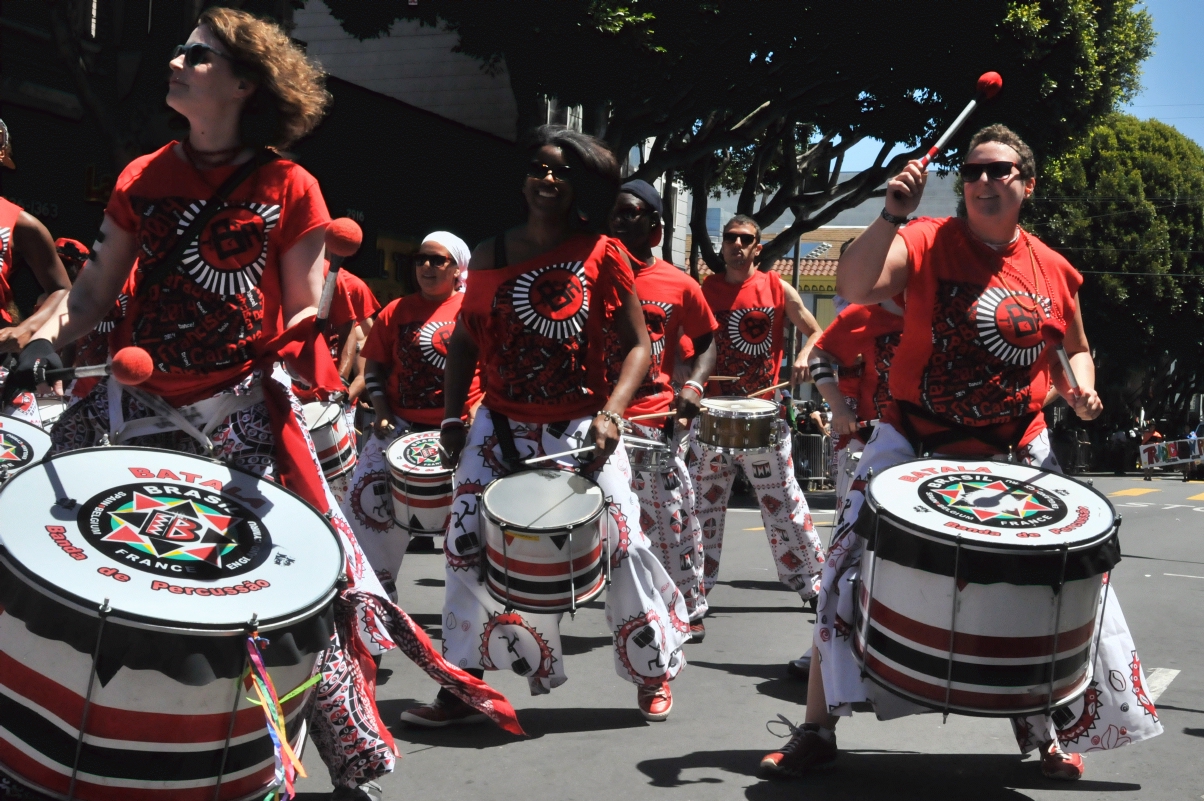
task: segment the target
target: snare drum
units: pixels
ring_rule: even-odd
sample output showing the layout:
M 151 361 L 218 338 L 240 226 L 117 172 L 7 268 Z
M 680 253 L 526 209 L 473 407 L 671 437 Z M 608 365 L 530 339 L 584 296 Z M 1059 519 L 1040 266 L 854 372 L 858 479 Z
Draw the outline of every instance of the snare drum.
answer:
M 665 443 L 639 437 L 624 435 L 622 440 L 627 452 L 632 471 L 647 471 L 657 473 L 669 473 L 673 468 L 673 461 L 668 447 Z
M 868 677 L 897 695 L 938 710 L 985 716 L 1014 716 L 1041 712 L 1070 703 L 1085 691 L 1092 678 L 1093 653 L 1104 575 L 1119 561 L 1118 520 L 1109 501 L 1097 491 L 1062 475 L 1023 465 L 989 461 L 924 459 L 901 463 L 872 476 L 855 530 L 868 541 L 857 596 L 854 647 Z
M 329 481 L 350 474 L 354 469 L 357 462 L 356 440 L 348 424 L 342 408 L 338 403 L 328 402 L 316 402 L 303 405 L 303 414 L 317 453 L 322 472 Z
M 772 401 L 760 398 L 727 397 L 704 398 L 699 418 L 698 439 L 700 443 L 720 453 L 765 453 L 777 449 L 777 421 L 779 417 L 779 405 Z
M 600 595 L 608 582 L 609 557 L 604 548 L 603 515 L 605 500 L 601 488 L 591 480 L 572 472 L 544 469 L 521 472 L 494 480 L 485 488 L 481 501 L 487 563 L 486 587 L 491 596 L 511 608 L 538 613 L 570 611 Z
M 446 531 L 453 501 L 453 471 L 443 468 L 439 452 L 439 431 L 413 433 L 395 440 L 386 451 L 386 461 L 389 467 L 394 522 L 414 534 L 443 535 Z
M 262 708 L 249 701 L 241 679 L 246 662 L 247 628 L 253 624 L 268 643 L 262 655 L 280 698 L 306 682 L 316 672 L 319 653 L 329 645 L 336 585 L 345 563 L 339 540 L 328 522 L 305 502 L 278 485 L 214 461 L 156 449 L 108 446 L 55 455 L 13 477 L 0 492 L 0 514 L 5 519 L 0 555 L 0 767 L 35 790 L 65 799 L 71 791 L 82 801 L 233 799 L 262 798 L 274 781 L 273 747 Z M 312 687 L 284 704 L 287 736 L 297 749 L 305 739 L 304 712 Z
M 0 484 L 19 472 L 38 462 L 50 452 L 52 445 L 52 440 L 45 430 L 33 424 L 7 416 L 0 416 Z

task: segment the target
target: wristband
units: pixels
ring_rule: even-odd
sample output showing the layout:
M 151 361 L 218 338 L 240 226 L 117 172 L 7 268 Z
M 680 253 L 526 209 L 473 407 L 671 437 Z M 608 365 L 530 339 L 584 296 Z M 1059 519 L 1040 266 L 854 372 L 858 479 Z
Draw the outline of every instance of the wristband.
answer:
M 696 391 L 700 398 L 704 395 L 704 389 L 701 383 L 693 380 L 687 380 L 683 386 L 683 391 L 688 388 L 693 389 Z
M 809 366 L 812 379 L 817 386 L 826 383 L 837 383 L 835 371 L 832 363 L 816 359 L 809 362 Z
M 450 417 L 443 420 L 440 425 L 441 430 L 456 426 L 463 428 L 465 425 L 464 421 L 458 417 Z
M 892 225 L 899 226 L 906 224 L 909 220 L 906 216 L 897 216 L 890 213 L 884 207 L 880 213 L 880 217 Z
M 615 412 L 603 409 L 599 411 L 595 416 L 605 416 L 615 425 L 617 429 L 621 431 L 625 422 L 622 417 L 622 416 Z

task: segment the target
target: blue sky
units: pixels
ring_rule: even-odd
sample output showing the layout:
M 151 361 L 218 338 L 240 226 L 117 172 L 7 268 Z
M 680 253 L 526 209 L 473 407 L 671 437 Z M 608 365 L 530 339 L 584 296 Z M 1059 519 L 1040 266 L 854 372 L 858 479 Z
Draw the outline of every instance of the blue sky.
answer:
M 1142 66 L 1142 91 L 1125 111 L 1143 119 L 1160 119 L 1204 146 L 1204 82 L 1201 75 L 1204 70 L 1204 55 L 1200 35 L 1204 30 L 1204 0 L 1146 0 L 1145 7 L 1151 12 L 1157 37 L 1153 54 Z M 880 144 L 869 139 L 852 148 L 846 156 L 844 170 L 859 170 L 871 166 Z

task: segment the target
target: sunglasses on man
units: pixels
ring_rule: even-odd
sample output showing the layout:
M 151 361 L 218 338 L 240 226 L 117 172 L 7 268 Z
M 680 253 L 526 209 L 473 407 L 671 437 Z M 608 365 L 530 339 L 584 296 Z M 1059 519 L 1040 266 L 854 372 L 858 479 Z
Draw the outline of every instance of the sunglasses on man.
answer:
M 230 56 L 202 42 L 194 42 L 188 44 L 178 45 L 173 49 L 171 60 L 177 59 L 180 55 L 184 55 L 185 63 L 191 67 L 196 67 L 204 61 L 207 55 L 211 53 L 228 60 L 233 60 Z
M 1019 169 L 1017 164 L 1007 161 L 984 163 L 966 163 L 960 167 L 959 172 L 964 182 L 972 183 L 978 181 L 984 173 L 992 180 L 1001 180 L 1011 175 L 1013 169 Z
M 452 260 L 445 256 L 432 254 L 418 254 L 415 258 L 415 265 L 419 267 L 429 263 L 433 267 L 438 269 L 451 262 Z
M 534 179 L 541 180 L 545 178 L 548 174 L 552 174 L 554 181 L 559 183 L 566 182 L 571 179 L 571 169 L 568 165 L 558 166 L 553 166 L 545 164 L 539 161 L 532 161 L 529 166 L 527 172 L 527 176 Z
M 755 234 L 745 234 L 730 232 L 723 233 L 723 242 L 730 244 L 739 243 L 741 247 L 746 247 L 752 244 L 757 240 Z

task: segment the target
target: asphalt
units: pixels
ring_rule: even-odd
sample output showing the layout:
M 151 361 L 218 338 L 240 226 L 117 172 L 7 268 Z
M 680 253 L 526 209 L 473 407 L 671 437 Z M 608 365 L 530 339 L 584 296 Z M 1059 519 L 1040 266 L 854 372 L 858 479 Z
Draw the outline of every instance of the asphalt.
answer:
M 768 732 L 765 723 L 782 715 L 799 722 L 805 713 L 805 685 L 786 676 L 785 663 L 808 647 L 813 620 L 797 596 L 777 583 L 757 511 L 744 508 L 730 510 L 719 584 L 712 593 L 705 642 L 687 646 L 688 665 L 673 685 L 674 709 L 668 722 L 646 723 L 637 710 L 634 686 L 616 676 L 602 607 L 596 603 L 563 624 L 569 682 L 546 696 L 530 697 L 524 680 L 512 674 L 487 673 L 487 679 L 513 702 L 528 738 L 511 737 L 488 724 L 434 732 L 391 726 L 402 755 L 395 772 L 381 780 L 387 799 L 520 799 L 530 801 L 655 798 L 676 801 L 719 799 L 964 799 L 1177 799 L 1204 799 L 1204 772 L 1198 765 L 1204 721 L 1204 483 L 1160 477 L 1148 483 L 1135 476 L 1093 478 L 1122 514 L 1122 559 L 1112 579 L 1153 687 L 1165 734 L 1151 741 L 1088 757 L 1086 776 L 1072 785 L 1042 779 L 1035 758 L 1019 756 L 1006 721 L 928 714 L 883 723 L 864 713 L 842 722 L 837 733 L 842 755 L 832 770 L 798 781 L 766 781 L 755 775 L 760 757 L 784 743 Z M 432 634 L 438 636 L 443 587 L 442 555 L 407 555 L 399 587 L 401 605 Z M 403 709 L 432 700 L 438 687 L 396 651 L 384 658 L 379 706 L 387 720 L 396 722 Z M 331 787 L 317 753 L 309 747 L 303 757 L 310 776 L 298 785 L 302 801 L 324 801 Z M 818 524 L 831 522 L 832 493 L 809 494 Z

